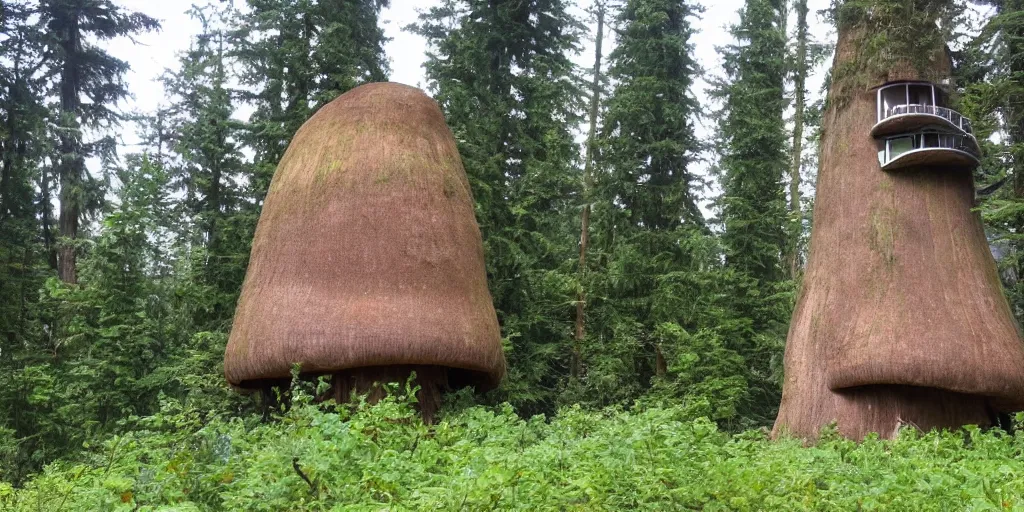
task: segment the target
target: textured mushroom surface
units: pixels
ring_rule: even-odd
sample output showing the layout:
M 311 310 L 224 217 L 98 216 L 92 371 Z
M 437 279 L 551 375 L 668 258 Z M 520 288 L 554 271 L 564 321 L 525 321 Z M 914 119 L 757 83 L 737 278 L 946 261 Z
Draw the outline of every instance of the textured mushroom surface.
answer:
M 925 428 L 989 423 L 995 411 L 1016 409 L 1024 405 L 1024 346 L 1003 292 L 979 215 L 974 210 L 973 176 L 969 167 L 927 165 L 884 173 L 877 159 L 877 142 L 869 133 L 876 119 L 875 91 L 857 90 L 845 101 L 833 101 L 825 116 L 808 265 L 787 338 L 783 397 L 774 431 L 814 439 L 822 426 L 835 421 L 843 434 L 857 439 L 872 431 L 889 437 L 901 423 Z M 833 69 L 839 69 L 858 49 L 849 33 L 841 37 Z M 921 79 L 908 66 L 878 81 Z M 949 68 L 935 70 L 948 77 Z
M 255 234 L 250 261 L 225 355 L 225 375 L 232 385 L 255 388 L 259 381 L 288 377 L 293 364 L 300 364 L 302 373 L 321 374 L 356 368 L 396 365 L 440 366 L 464 371 L 472 382 L 488 388 L 501 380 L 505 368 L 498 323 L 487 286 L 481 237 L 474 215 L 474 203 L 454 139 L 436 103 L 416 88 L 379 82 L 353 89 L 322 108 L 298 130 L 274 175 Z

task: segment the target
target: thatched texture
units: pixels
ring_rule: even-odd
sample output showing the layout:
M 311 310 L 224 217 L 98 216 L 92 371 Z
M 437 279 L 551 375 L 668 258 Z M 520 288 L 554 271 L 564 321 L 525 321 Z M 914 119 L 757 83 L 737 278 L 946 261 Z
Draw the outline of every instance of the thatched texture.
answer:
M 843 102 L 833 100 L 824 120 L 819 174 L 808 265 L 787 340 L 783 397 L 774 431 L 814 439 L 822 426 L 835 421 L 843 434 L 857 439 L 873 431 L 889 437 L 900 423 L 926 428 L 990 422 L 994 411 L 1024 407 L 1024 348 L 1003 291 L 974 202 L 973 174 L 965 167 L 913 167 L 889 173 L 880 170 L 876 141 L 869 132 L 876 119 L 876 91 L 859 89 Z M 839 69 L 859 49 L 849 33 L 842 33 L 833 70 Z M 908 65 L 876 81 L 919 79 Z M 833 83 L 831 95 L 843 84 Z
M 279 165 L 265 201 L 225 357 L 225 375 L 232 385 L 251 388 L 289 375 L 292 364 L 299 363 L 304 374 L 325 374 L 360 368 L 413 365 L 451 369 L 451 374 L 439 377 L 486 388 L 495 386 L 504 375 L 505 367 L 498 324 L 487 286 L 481 237 L 474 215 L 473 199 L 452 134 L 435 102 L 414 87 L 382 83 L 357 87 L 322 108 L 300 128 Z

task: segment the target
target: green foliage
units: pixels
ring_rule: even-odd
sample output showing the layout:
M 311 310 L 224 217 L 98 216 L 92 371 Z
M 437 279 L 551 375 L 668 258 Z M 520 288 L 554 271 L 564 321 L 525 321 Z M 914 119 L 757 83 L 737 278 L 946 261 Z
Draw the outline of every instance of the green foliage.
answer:
M 724 347 L 709 358 L 696 353 L 736 334 L 734 310 L 725 290 L 731 274 L 722 266 L 722 248 L 708 230 L 697 204 L 703 184 L 692 171 L 701 147 L 693 133 L 692 123 L 701 111 L 690 90 L 698 73 L 690 42 L 697 8 L 689 4 L 646 0 L 628 1 L 617 15 L 618 45 L 611 54 L 609 76 L 615 83 L 608 100 L 598 147 L 592 244 L 587 272 L 587 336 L 580 349 L 582 367 L 577 377 L 569 381 L 560 403 L 600 407 L 612 405 L 629 406 L 642 399 L 707 403 L 710 399 L 716 420 L 739 420 L 735 402 L 747 395 L 744 363 L 734 350 Z
M 186 368 L 189 373 L 176 373 L 173 369 L 186 363 L 197 347 L 187 339 L 187 325 L 173 299 L 180 284 L 156 265 L 167 256 L 159 234 L 168 231 L 167 172 L 146 157 L 133 159 L 132 166 L 120 173 L 119 203 L 104 218 L 101 234 L 93 240 L 79 265 L 80 284 L 70 285 L 51 277 L 39 306 L 47 328 L 45 334 L 11 352 L 14 370 L 0 378 L 0 406 L 11 412 L 5 423 L 18 441 L 18 447 L 3 466 L 2 476 L 16 481 L 28 470 L 97 436 L 106 435 L 128 416 L 154 412 L 160 392 L 183 396 L 190 391 L 207 391 L 189 380 L 217 373 L 224 342 L 203 345 L 203 365 L 194 364 Z
M 609 173 L 601 192 L 607 201 L 614 200 L 628 224 L 652 231 L 669 230 L 682 224 L 702 227 L 704 220 L 697 205 L 698 193 L 703 184 L 696 178 L 691 167 L 700 148 L 691 124 L 701 109 L 690 90 L 698 72 L 692 53 L 692 28 L 690 22 L 700 9 L 687 3 L 662 0 L 633 0 L 626 2 L 616 21 L 621 26 L 616 47 L 610 56 L 609 77 L 617 84 L 609 98 L 603 121 L 602 163 Z
M 728 348 L 720 335 L 714 331 L 706 329 L 690 334 L 676 324 L 666 323 L 659 326 L 655 335 L 666 360 L 666 370 L 664 376 L 655 380 L 655 391 L 652 396 L 664 399 L 667 403 L 680 402 L 690 407 L 700 403 L 700 414 L 716 421 L 734 425 L 739 423 L 738 418 L 748 391 L 748 383 L 745 377 L 745 361 L 736 351 Z
M 769 0 L 749 0 L 740 14 L 740 23 L 732 30 L 739 43 L 725 49 L 724 60 L 727 75 L 725 82 L 720 83 L 717 93 L 725 102 L 718 133 L 723 195 L 720 201 L 724 231 L 723 238 L 728 265 L 767 284 L 782 280 L 779 258 L 785 245 L 784 227 L 786 216 L 782 182 L 789 166 L 785 154 L 787 139 L 783 115 L 786 103 L 783 93 L 786 54 L 783 4 Z
M 790 166 L 784 114 L 785 105 L 784 82 L 786 74 L 785 4 L 772 0 L 749 0 L 741 11 L 739 24 L 732 29 L 738 43 L 722 50 L 726 75 L 714 93 L 723 100 L 723 111 L 719 114 L 718 147 L 722 194 L 718 201 L 724 231 L 721 238 L 727 268 L 731 271 L 731 294 L 736 317 L 744 320 L 745 325 L 737 325 L 734 338 L 729 339 L 729 346 L 743 356 L 749 365 L 748 379 L 752 390 L 760 396 L 750 402 L 752 416 L 768 419 L 772 417 L 780 394 L 780 363 L 786 326 L 791 309 L 793 284 L 783 266 L 783 255 L 788 243 L 786 230 L 788 219 L 783 183 Z
M 999 264 L 1007 295 L 1018 321 L 1024 320 L 1024 237 L 1024 130 L 1024 57 L 1024 3 L 1019 0 L 996 2 L 996 15 L 985 22 L 978 34 L 959 55 L 958 74 L 964 89 L 959 98 L 959 109 L 972 119 L 972 123 L 985 157 L 975 176 L 980 188 L 1004 184 L 982 203 L 980 209 L 1001 256 Z
M 42 59 L 38 29 L 32 25 L 32 11 L 28 6 L 13 4 L 4 6 L 4 14 L 0 20 L 0 30 L 5 36 L 0 42 L 0 52 L 10 64 L 0 68 L 0 352 L 10 352 L 20 343 L 38 334 L 33 308 L 45 274 L 42 256 L 45 250 L 41 238 L 42 229 L 35 185 L 38 167 L 50 146 L 39 141 L 45 137 L 47 113 L 42 95 L 46 85 L 35 65 Z M 0 369 L 5 359 L 0 354 Z
M 229 43 L 230 56 L 240 68 L 237 78 L 244 87 L 236 93 L 254 109 L 244 141 L 255 153 L 255 171 L 250 184 L 255 201 L 261 202 L 267 191 L 272 174 L 295 132 L 320 107 L 344 92 L 363 83 L 387 80 L 388 66 L 382 47 L 386 40 L 378 23 L 379 12 L 389 2 L 381 0 L 246 0 L 247 9 L 233 19 Z
M 256 202 L 240 183 L 252 177 L 252 166 L 246 165 L 238 140 L 244 124 L 232 119 L 236 105 L 228 88 L 227 27 L 234 12 L 229 9 L 215 9 L 209 6 L 202 10 L 193 8 L 192 15 L 202 22 L 203 30 L 180 60 L 180 70 L 164 74 L 163 82 L 172 99 L 172 105 L 156 115 L 157 153 L 162 153 L 165 138 L 174 158 L 167 158 L 173 179 L 173 191 L 183 196 L 177 204 L 181 221 L 177 227 L 179 242 L 191 252 L 190 269 L 196 274 L 190 280 L 212 300 L 204 301 L 204 307 L 195 309 L 194 322 L 202 329 L 227 330 L 232 316 L 247 262 L 255 220 Z
M 227 418 L 172 401 L 165 402 L 159 414 L 139 420 L 138 429 L 91 448 L 82 463 L 55 463 L 18 490 L 0 483 L 0 506 L 7 510 L 314 510 L 779 510 L 1017 510 L 1024 502 L 1024 464 L 1018 458 L 1024 438 L 974 429 L 921 435 L 909 429 L 893 441 L 868 440 L 860 444 L 832 436 L 809 448 L 796 441 L 769 442 L 759 430 L 732 435 L 719 431 L 711 420 L 693 417 L 684 407 L 652 408 L 630 413 L 610 409 L 597 413 L 569 407 L 548 421 L 542 417 L 520 418 L 506 405 L 493 408 L 473 407 L 444 415 L 436 426 L 423 426 L 404 397 L 392 397 L 375 406 L 335 407 L 300 404 L 279 415 L 274 422 L 262 423 L 255 416 Z
M 229 7 L 215 6 L 190 11 L 204 26 L 182 58 L 180 68 L 166 74 L 164 82 L 171 105 L 151 116 L 134 116 L 143 128 L 144 150 L 119 162 L 114 159 L 115 140 L 108 132 L 124 117 L 112 106 L 128 93 L 123 77 L 130 64 L 111 56 L 97 43 L 157 27 L 153 19 L 124 10 L 107 0 L 4 1 L 0 27 L 0 50 L 6 64 L 0 72 L 0 431 L 0 478 L 16 483 L 58 456 L 73 462 L 86 443 L 133 427 L 132 417 L 154 413 L 160 394 L 209 410 L 245 412 L 253 403 L 228 391 L 223 382 L 222 357 L 266 182 L 291 134 L 280 130 L 295 130 L 316 107 L 362 81 L 384 79 L 383 34 L 376 20 L 382 2 L 253 2 L 245 17 Z M 240 96 L 257 108 L 249 126 L 232 119 Z M 51 206 L 59 188 L 61 242 L 57 243 Z M 297 23 L 317 35 L 311 42 L 290 31 Z M 103 169 L 86 169 L 85 158 L 101 156 Z M 257 94 L 241 94 L 226 84 L 240 82 Z M 289 106 L 295 106 L 283 118 L 263 115 Z M 99 221 L 78 229 L 91 211 Z M 53 277 L 61 253 L 62 281 Z M 101 186 L 112 182 L 120 187 L 105 193 Z M 256 154 L 256 162 L 246 162 L 246 149 Z
M 39 0 L 38 5 L 38 22 L 47 53 L 50 73 L 60 78 L 51 81 L 48 93 L 57 99 L 52 115 L 53 159 L 60 188 L 58 271 L 60 279 L 71 284 L 77 282 L 77 253 L 81 246 L 79 239 L 80 223 L 87 214 L 93 214 L 102 209 L 104 195 L 103 181 L 87 171 L 86 160 L 95 156 L 109 162 L 116 154 L 116 140 L 110 131 L 118 125 L 121 118 L 115 105 L 130 95 L 124 77 L 130 68 L 128 63 L 115 57 L 98 45 L 95 41 L 126 37 L 160 28 L 158 21 L 144 14 L 127 10 L 108 0 Z M 89 132 L 98 133 L 98 137 L 89 140 L 84 135 Z
M 842 107 L 850 95 L 885 82 L 890 71 L 907 67 L 915 69 L 922 79 L 937 82 L 948 75 L 948 69 L 942 59 L 946 59 L 945 49 L 962 15 L 964 4 L 957 0 L 834 0 L 828 13 L 833 22 L 851 36 L 852 40 L 844 43 L 848 48 L 857 50 L 847 64 L 834 70 L 833 79 L 838 86 L 829 100 Z

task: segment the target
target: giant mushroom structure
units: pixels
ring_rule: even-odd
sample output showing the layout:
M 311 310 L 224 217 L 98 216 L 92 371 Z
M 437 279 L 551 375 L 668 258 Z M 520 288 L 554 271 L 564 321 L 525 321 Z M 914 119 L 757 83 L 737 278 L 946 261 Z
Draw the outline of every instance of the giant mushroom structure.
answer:
M 483 249 L 469 185 L 452 135 L 436 103 L 418 89 L 388 82 L 358 86 L 322 108 L 299 129 L 276 170 L 258 223 L 248 267 L 225 356 L 225 376 L 233 386 L 258 389 L 288 378 L 295 363 L 303 375 L 331 375 L 331 396 L 345 401 L 352 392 L 380 394 L 375 382 L 402 381 L 415 371 L 422 415 L 430 421 L 445 388 L 472 385 L 482 388 L 494 387 L 504 375 L 505 365 L 497 319 L 486 283 Z
M 974 210 L 973 170 L 978 164 L 979 149 L 968 120 L 943 105 L 949 93 L 950 61 L 943 44 L 917 50 L 918 62 L 899 61 L 873 73 L 857 59 L 865 59 L 864 25 L 841 24 L 821 142 L 820 163 L 808 265 L 787 340 L 783 396 L 774 432 L 814 439 L 823 426 L 835 422 L 840 433 L 857 440 L 872 432 L 890 438 L 902 424 L 924 429 L 993 424 L 997 413 L 1024 408 L 1024 346 L 1004 295 L 979 215 Z M 933 21 L 922 26 L 938 31 Z

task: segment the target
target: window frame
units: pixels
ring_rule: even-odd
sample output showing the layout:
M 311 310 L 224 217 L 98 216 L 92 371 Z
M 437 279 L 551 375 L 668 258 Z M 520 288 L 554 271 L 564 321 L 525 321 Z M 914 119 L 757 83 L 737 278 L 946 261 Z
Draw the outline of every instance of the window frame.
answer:
M 905 82 L 896 82 L 879 87 L 876 92 L 876 122 L 880 122 L 886 118 L 883 106 L 882 94 L 885 90 L 897 87 L 904 87 L 904 101 L 903 105 L 910 105 L 910 86 L 913 85 L 929 87 L 931 92 L 932 108 L 938 108 L 935 87 L 934 83 L 917 81 L 907 81 Z

